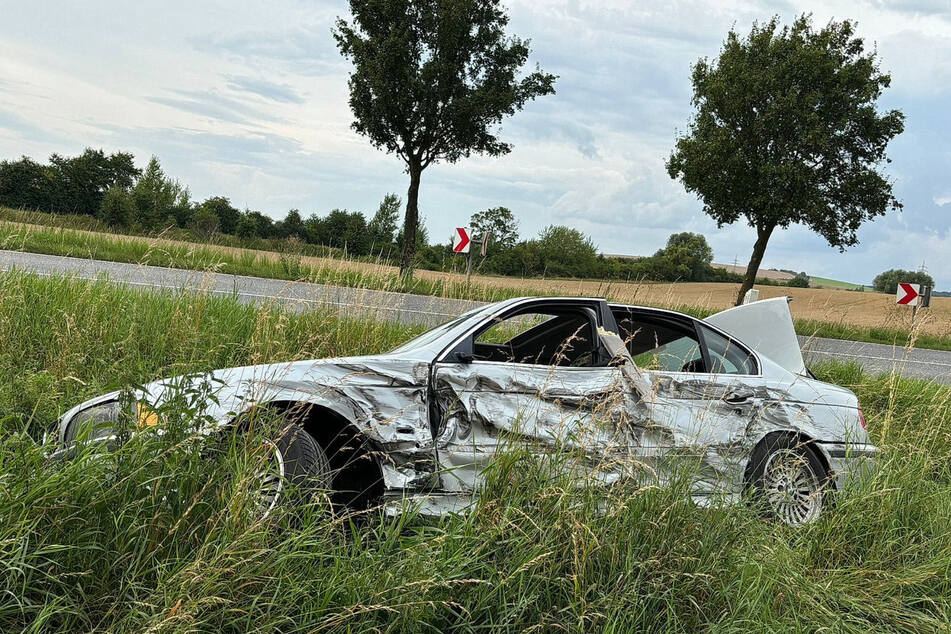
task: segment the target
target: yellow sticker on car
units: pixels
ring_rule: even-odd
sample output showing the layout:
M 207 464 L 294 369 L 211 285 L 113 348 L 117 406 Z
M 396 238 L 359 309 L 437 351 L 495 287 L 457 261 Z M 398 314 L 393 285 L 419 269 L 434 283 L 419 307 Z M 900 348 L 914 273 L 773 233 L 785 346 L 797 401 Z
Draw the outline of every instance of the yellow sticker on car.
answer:
M 145 427 L 156 426 L 159 422 L 159 416 L 157 412 L 146 404 L 141 403 L 137 403 L 137 427 L 141 428 Z

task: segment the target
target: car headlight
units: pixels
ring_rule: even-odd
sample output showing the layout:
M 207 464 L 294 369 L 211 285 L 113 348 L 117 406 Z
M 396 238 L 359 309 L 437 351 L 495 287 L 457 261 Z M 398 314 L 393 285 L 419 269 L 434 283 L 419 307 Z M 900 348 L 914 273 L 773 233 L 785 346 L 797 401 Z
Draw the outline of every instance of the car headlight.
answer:
M 125 414 L 129 411 L 124 409 L 119 400 L 110 400 L 81 410 L 72 417 L 65 432 L 65 444 L 69 445 L 76 441 L 86 442 L 104 438 L 114 435 L 116 430 L 119 425 L 121 416 L 126 415 L 134 421 L 135 427 L 140 429 L 157 425 L 163 420 L 157 411 L 146 403 L 139 402 L 134 405 L 131 415 Z
M 86 442 L 108 437 L 114 434 L 122 413 L 122 407 L 118 399 L 98 404 L 79 411 L 71 419 L 65 432 L 65 444 L 68 445 L 78 441 Z

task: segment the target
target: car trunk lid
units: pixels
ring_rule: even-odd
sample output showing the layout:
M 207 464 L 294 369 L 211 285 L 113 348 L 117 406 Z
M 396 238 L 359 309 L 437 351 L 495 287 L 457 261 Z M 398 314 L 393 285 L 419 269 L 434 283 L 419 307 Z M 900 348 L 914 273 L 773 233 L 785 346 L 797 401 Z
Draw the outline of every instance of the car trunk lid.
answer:
M 707 317 L 704 321 L 726 332 L 785 369 L 796 374 L 805 376 L 807 372 L 789 308 L 789 300 L 785 297 L 779 297 L 754 302 L 729 309 Z

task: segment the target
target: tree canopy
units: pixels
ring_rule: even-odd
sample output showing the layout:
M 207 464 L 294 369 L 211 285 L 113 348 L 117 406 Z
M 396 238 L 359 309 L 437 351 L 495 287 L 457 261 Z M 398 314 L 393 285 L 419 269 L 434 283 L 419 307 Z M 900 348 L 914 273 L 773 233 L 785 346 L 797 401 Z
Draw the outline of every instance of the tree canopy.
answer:
M 131 191 L 132 198 L 138 211 L 138 223 L 147 228 L 158 228 L 169 223 L 172 217 L 171 225 L 182 224 L 177 215 L 191 210 L 188 189 L 178 182 L 167 177 L 157 158 L 152 156 L 144 172 L 136 182 Z
M 925 272 L 919 271 L 911 271 L 900 269 L 890 269 L 880 274 L 874 278 L 872 285 L 874 289 L 879 292 L 893 294 L 897 292 L 898 283 L 910 283 L 923 285 L 934 286 L 934 281 L 931 275 Z
M 491 246 L 503 249 L 511 249 L 518 241 L 518 223 L 512 211 L 505 207 L 500 206 L 475 213 L 471 216 L 469 226 L 473 231 L 476 239 L 480 239 L 487 233 L 491 234 Z
M 505 34 L 509 18 L 499 0 L 350 0 L 351 20 L 338 19 L 334 33 L 341 54 L 354 64 L 349 80 L 350 106 L 354 115 L 353 129 L 366 137 L 376 147 L 401 157 L 410 176 L 403 234 L 413 235 L 417 233 L 419 185 L 422 171 L 436 161 L 455 162 L 474 153 L 496 156 L 509 152 L 512 146 L 498 138 L 496 129 L 505 116 L 513 115 L 531 99 L 554 92 L 555 76 L 537 69 L 520 77 L 530 52 L 529 41 Z M 415 241 L 405 240 L 399 265 L 402 273 L 409 274 L 414 263 Z
M 901 205 L 892 192 L 892 184 L 881 170 L 888 142 L 903 130 L 904 116 L 899 110 L 878 111 L 877 102 L 891 77 L 879 69 L 875 51 L 867 52 L 851 21 L 833 22 L 816 31 L 809 16 L 803 15 L 790 26 L 780 27 L 778 18 L 754 26 L 746 38 L 731 30 L 717 60 L 700 59 L 692 72 L 694 114 L 687 133 L 680 137 L 667 163 L 669 174 L 702 200 L 703 210 L 721 226 L 744 219 L 758 234 L 737 303 L 752 285 L 772 231 L 799 222 L 823 236 L 831 246 L 844 249 L 857 243 L 859 225 Z
M 398 227 L 399 216 L 402 202 L 396 194 L 389 193 L 383 199 L 373 217 L 368 224 L 368 229 L 372 243 L 371 248 L 377 252 L 381 247 L 393 244 Z

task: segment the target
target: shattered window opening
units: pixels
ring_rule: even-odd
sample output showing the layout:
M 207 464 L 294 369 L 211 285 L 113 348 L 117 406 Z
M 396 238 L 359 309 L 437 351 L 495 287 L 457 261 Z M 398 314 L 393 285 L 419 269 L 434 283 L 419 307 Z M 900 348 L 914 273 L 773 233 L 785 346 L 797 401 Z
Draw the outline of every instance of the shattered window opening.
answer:
M 671 372 L 680 372 L 703 373 L 707 371 L 700 340 L 696 333 L 695 329 L 676 321 L 638 315 L 627 311 L 616 311 L 615 315 L 621 334 L 636 365 L 641 369 Z
M 591 314 L 583 309 L 565 310 L 535 310 L 506 317 L 494 319 L 492 323 L 473 336 L 473 351 L 475 360 L 566 367 L 602 367 L 596 347 L 598 342 L 595 333 Z
M 685 318 L 667 318 L 664 313 L 615 308 L 614 312 L 621 334 L 636 365 L 641 369 L 668 372 L 753 375 L 758 374 L 758 367 L 755 357 L 746 348 L 699 322 Z
M 484 307 L 479 307 L 465 313 L 414 338 L 391 350 L 390 353 L 402 353 L 414 349 L 424 347 L 435 341 L 440 337 L 476 314 L 484 310 Z

